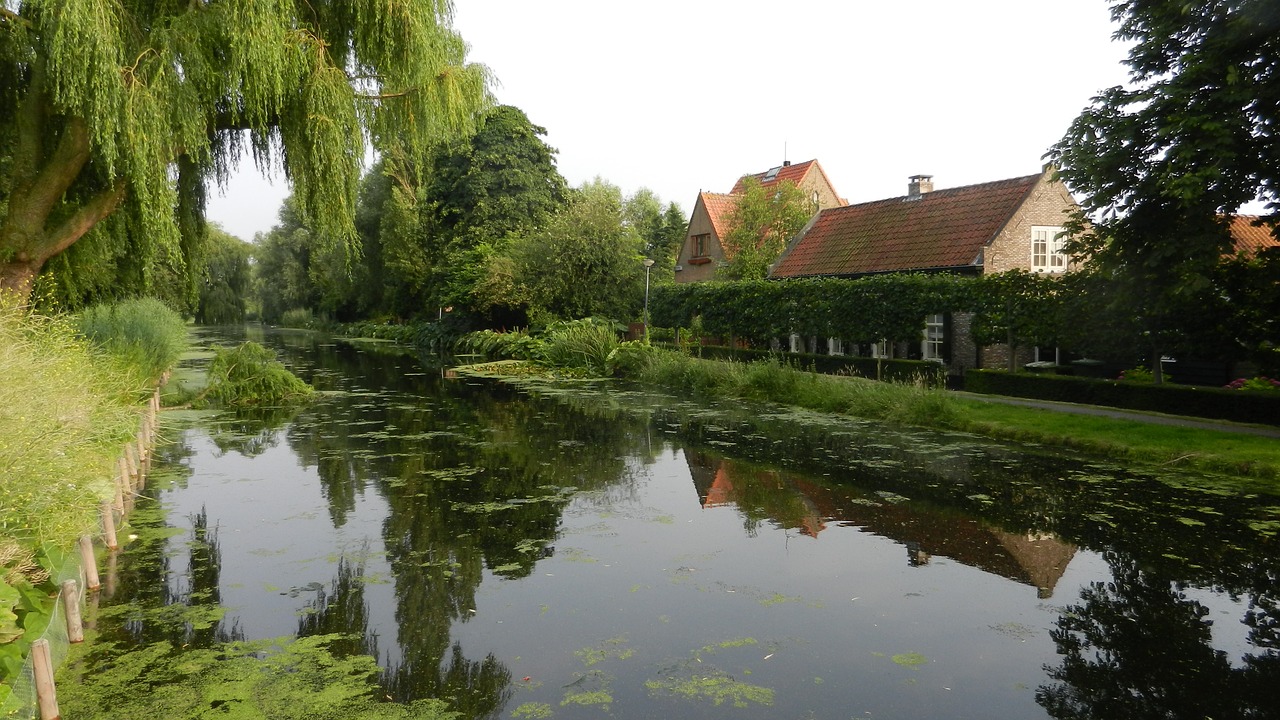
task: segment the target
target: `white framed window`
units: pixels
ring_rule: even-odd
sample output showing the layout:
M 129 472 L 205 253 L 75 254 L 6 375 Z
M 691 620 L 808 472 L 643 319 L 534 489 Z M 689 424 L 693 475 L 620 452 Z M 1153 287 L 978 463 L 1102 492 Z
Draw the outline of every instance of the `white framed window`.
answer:
M 1055 226 L 1033 226 L 1031 230 L 1032 235 L 1031 242 L 1031 271 L 1036 272 L 1064 272 L 1067 267 L 1067 256 L 1063 250 L 1065 235 L 1063 228 Z
M 943 350 L 945 339 L 945 316 L 941 314 L 934 314 L 926 317 L 925 326 L 922 339 L 922 359 L 940 362 L 944 361 Z

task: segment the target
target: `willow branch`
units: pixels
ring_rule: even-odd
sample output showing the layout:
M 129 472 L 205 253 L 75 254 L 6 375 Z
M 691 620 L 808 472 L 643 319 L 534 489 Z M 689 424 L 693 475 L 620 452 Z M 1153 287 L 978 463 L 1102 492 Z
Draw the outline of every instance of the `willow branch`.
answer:
M 83 205 L 54 231 L 49 234 L 42 248 L 47 258 L 55 256 L 70 247 L 95 225 L 116 210 L 125 195 L 127 186 L 124 180 L 118 178 L 112 187 L 100 192 Z

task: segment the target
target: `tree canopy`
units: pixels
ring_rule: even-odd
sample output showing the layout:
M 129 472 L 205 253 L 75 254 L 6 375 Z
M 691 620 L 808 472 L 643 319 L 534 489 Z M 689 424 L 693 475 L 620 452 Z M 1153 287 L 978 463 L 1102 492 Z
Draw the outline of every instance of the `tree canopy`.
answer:
M 1122 279 L 1128 291 L 1120 299 L 1139 318 L 1156 358 L 1176 339 L 1176 315 L 1185 309 L 1187 296 L 1205 288 L 1224 254 L 1232 248 L 1227 217 L 1255 198 L 1267 202 L 1275 217 L 1280 195 L 1280 6 L 1273 0 L 1215 0 L 1190 3 L 1177 0 L 1126 0 L 1112 4 L 1112 17 L 1121 25 L 1114 37 L 1134 43 L 1127 60 L 1131 83 L 1101 91 L 1048 154 L 1093 224 L 1093 233 L 1077 233 L 1067 247 L 1073 254 Z M 1085 225 L 1083 216 L 1075 223 L 1077 232 Z
M 115 214 L 117 219 L 103 243 L 128 243 L 143 272 L 164 261 L 180 266 L 198 251 L 207 183 L 226 181 L 242 149 L 251 151 L 260 170 L 282 170 L 293 186 L 298 212 L 325 242 L 354 251 L 356 192 L 366 137 L 382 152 L 417 159 L 433 144 L 470 129 L 476 115 L 489 103 L 489 73 L 485 67 L 466 63 L 464 42 L 451 27 L 451 5 L 443 0 L 1 0 L 0 11 L 0 287 L 27 293 L 37 271 Z
M 790 241 L 805 225 L 818 209 L 793 182 L 784 181 L 765 189 L 757 178 L 747 178 L 743 192 L 729 218 L 729 227 L 722 242 L 727 263 L 717 271 L 717 279 L 740 280 L 764 279 L 770 267 L 782 253 Z

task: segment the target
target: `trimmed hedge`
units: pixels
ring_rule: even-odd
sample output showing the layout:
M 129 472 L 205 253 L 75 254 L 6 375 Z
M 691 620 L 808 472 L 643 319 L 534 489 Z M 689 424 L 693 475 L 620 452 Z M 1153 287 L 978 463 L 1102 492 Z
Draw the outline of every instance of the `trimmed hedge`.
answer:
M 845 374 L 891 382 L 915 383 L 918 378 L 923 378 L 929 387 L 942 387 L 946 385 L 947 372 L 946 367 L 939 363 L 926 361 L 885 359 L 880 361 L 874 358 L 782 352 L 756 349 L 738 349 L 721 346 L 702 346 L 701 356 L 705 358 L 749 362 L 772 358 L 798 368 L 824 374 Z
M 1161 385 L 1129 383 L 1067 376 L 1021 373 L 991 370 L 968 370 L 964 377 L 964 390 L 977 393 L 1076 403 L 1250 423 L 1280 425 L 1280 393 L 1263 391 L 1257 392 L 1167 384 Z

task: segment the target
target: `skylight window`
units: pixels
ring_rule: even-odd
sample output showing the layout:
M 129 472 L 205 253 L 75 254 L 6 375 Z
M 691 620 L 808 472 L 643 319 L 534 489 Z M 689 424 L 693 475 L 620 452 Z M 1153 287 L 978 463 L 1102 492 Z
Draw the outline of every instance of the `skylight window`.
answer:
M 772 168 L 766 172 L 762 182 L 769 182 L 775 179 L 781 170 L 783 166 L 778 166 Z

